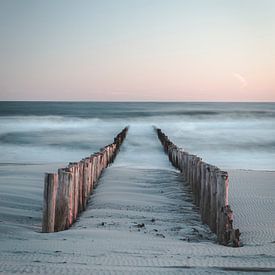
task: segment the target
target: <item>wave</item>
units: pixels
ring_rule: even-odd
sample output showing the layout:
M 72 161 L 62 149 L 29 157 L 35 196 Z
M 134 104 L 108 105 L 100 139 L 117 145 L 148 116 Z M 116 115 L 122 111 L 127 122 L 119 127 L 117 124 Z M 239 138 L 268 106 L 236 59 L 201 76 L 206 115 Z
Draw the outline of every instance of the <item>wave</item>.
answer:
M 129 142 L 130 146 L 135 147 L 135 142 L 140 142 L 145 145 L 148 140 L 148 129 L 155 125 L 163 129 L 176 144 L 191 152 L 203 157 L 207 161 L 223 167 L 255 168 L 260 167 L 271 169 L 275 162 L 275 144 L 274 140 L 275 132 L 275 104 L 260 105 L 256 104 L 231 105 L 223 104 L 171 104 L 165 103 L 157 104 L 153 103 L 139 104 L 119 104 L 72 103 L 40 104 L 32 103 L 30 111 L 26 110 L 22 111 L 23 107 L 18 103 L 21 107 L 19 111 L 12 115 L 0 116 L 0 162 L 46 162 L 73 161 L 96 151 L 103 146 L 111 142 L 118 130 L 128 125 L 134 127 L 137 138 Z M 39 107 L 48 108 L 45 116 L 39 115 Z M 159 146 L 156 140 L 149 146 Z M 88 110 L 86 116 L 80 117 L 78 116 Z M 23 103 L 24 107 L 29 106 L 31 103 Z M 49 110 L 54 107 L 58 106 L 58 110 Z M 23 116 L 22 112 L 28 114 Z M 60 114 L 65 112 L 65 116 Z
M 99 135 L 91 137 L 89 132 L 73 132 L 52 130 L 50 131 L 41 131 L 11 132 L 0 135 L 0 144 L 42 146 L 48 146 L 60 148 L 62 147 L 70 150 L 74 149 L 89 150 L 93 149 L 94 138 L 98 139 Z M 177 140 L 181 139 L 181 143 L 184 142 L 188 145 L 192 144 L 203 149 L 228 150 L 275 150 L 275 143 L 272 137 L 267 137 L 261 136 L 257 138 L 254 132 L 254 141 L 251 137 L 247 137 L 241 134 L 233 140 L 225 138 L 214 139 L 215 133 L 209 134 L 208 137 L 197 137 L 196 140 L 191 137 L 195 135 L 195 130 L 193 133 L 188 135 L 183 135 L 177 136 L 173 135 Z M 135 142 L 131 142 L 131 146 L 135 146 Z M 82 137 L 78 137 L 80 133 Z M 140 139 L 142 139 L 141 135 Z
M 7 116 L 19 117 L 22 116 L 34 116 L 41 117 L 49 116 L 73 118 L 113 119 L 147 117 L 174 116 L 179 116 L 207 118 L 212 116 L 243 117 L 275 117 L 275 103 L 158 103 L 112 102 L 28 102 L 0 102 L 0 117 Z

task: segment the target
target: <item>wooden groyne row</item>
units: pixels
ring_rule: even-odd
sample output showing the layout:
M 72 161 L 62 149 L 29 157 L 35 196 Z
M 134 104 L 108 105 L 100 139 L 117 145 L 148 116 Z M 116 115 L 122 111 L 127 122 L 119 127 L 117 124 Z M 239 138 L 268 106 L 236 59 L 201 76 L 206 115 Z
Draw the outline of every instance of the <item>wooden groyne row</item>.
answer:
M 169 139 L 161 130 L 162 129 L 155 128 L 159 139 L 164 147 L 164 151 L 168 154 L 169 159 L 173 165 L 182 172 L 185 179 L 190 185 L 193 193 L 195 203 L 199 208 L 203 223 L 207 224 L 213 232 L 217 235 L 217 239 L 220 244 L 236 247 L 240 247 L 240 233 L 239 229 L 233 229 L 233 213 L 228 203 L 228 173 L 210 164 L 203 162 L 201 158 L 195 155 L 190 154 L 172 143 Z
M 45 173 L 44 190 L 43 221 L 42 222 L 42 232 L 55 232 L 67 229 L 76 221 L 78 214 L 85 210 L 89 197 L 93 191 L 103 170 L 111 163 L 113 162 L 124 139 L 125 139 L 128 130 L 127 126 L 114 138 L 114 142 L 106 146 L 96 153 L 76 163 L 71 163 L 65 168 L 58 169 L 58 173 Z

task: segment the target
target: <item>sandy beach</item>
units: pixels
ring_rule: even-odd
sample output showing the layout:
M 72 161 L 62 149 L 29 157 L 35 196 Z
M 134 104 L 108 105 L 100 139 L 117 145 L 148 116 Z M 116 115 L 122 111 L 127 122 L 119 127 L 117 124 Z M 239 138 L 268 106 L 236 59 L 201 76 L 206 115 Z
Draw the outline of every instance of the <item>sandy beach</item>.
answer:
M 156 136 L 147 130 L 147 143 L 140 142 L 143 133 L 132 128 L 114 164 L 103 173 L 100 183 L 91 197 L 88 209 L 80 216 L 78 221 L 67 231 L 49 234 L 41 234 L 43 173 L 61 167 L 61 163 L 42 165 L 20 165 L 2 164 L 0 168 L 1 181 L 0 220 L 0 272 L 4 274 L 18 273 L 41 274 L 124 274 L 135 273 L 171 274 L 184 272 L 197 273 L 224 273 L 230 270 L 242 272 L 253 271 L 268 271 L 275 272 L 275 235 L 274 214 L 275 200 L 274 171 L 230 170 L 230 203 L 234 211 L 235 225 L 242 232 L 241 239 L 244 245 L 240 248 L 230 248 L 216 244 L 215 237 L 205 225 L 201 224 L 198 211 L 192 202 L 192 196 L 188 185 L 183 179 L 180 173 L 171 166 L 161 148 Z

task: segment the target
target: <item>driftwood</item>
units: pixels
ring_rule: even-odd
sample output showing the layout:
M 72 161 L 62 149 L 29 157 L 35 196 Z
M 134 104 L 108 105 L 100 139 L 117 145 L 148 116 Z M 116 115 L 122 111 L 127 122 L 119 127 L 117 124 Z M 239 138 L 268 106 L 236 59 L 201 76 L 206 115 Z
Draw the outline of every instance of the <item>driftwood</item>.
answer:
M 163 146 L 164 150 L 168 155 L 169 159 L 174 166 L 181 171 L 186 181 L 190 184 L 194 199 L 195 204 L 199 207 L 200 212 L 203 223 L 207 224 L 211 230 L 213 232 L 217 235 L 217 239 L 220 244 L 236 247 L 240 246 L 240 233 L 239 229 L 233 229 L 233 213 L 228 203 L 228 189 L 229 185 L 228 178 L 228 173 L 214 166 L 204 162 L 198 156 L 190 154 L 172 143 L 166 135 L 159 129 L 155 128 L 159 139 Z
M 113 162 L 126 135 L 129 127 L 125 127 L 114 139 L 114 142 L 106 146 L 98 152 L 76 163 L 71 163 L 65 168 L 58 169 L 58 173 L 46 173 L 44 183 L 44 200 L 43 211 L 42 232 L 47 233 L 60 231 L 68 229 L 76 220 L 79 214 L 86 209 L 89 198 L 97 184 L 100 177 L 104 169 Z

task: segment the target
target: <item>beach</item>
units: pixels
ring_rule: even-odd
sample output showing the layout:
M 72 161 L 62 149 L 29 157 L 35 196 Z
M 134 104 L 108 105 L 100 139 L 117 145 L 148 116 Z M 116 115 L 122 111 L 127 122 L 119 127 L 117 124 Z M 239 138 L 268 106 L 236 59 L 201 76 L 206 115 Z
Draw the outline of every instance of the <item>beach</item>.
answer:
M 1 157 L 0 172 L 0 273 L 6 274 L 17 273 L 44 274 L 127 274 L 131 273 L 138 274 L 146 273 L 159 274 L 197 273 L 256 272 L 275 272 L 275 218 L 273 210 L 275 206 L 274 163 L 271 138 L 274 122 L 274 104 L 262 107 L 248 106 L 242 107 L 241 116 L 234 116 L 234 109 L 227 106 L 227 112 L 217 111 L 223 107 L 217 105 L 213 114 L 213 106 L 201 105 L 186 110 L 186 105 L 178 106 L 155 107 L 159 113 L 141 104 L 128 109 L 118 104 L 107 109 L 107 114 L 101 109 L 93 112 L 88 119 L 78 114 L 84 108 L 77 108 L 70 116 L 49 111 L 39 114 L 30 113 L 2 114 L 1 145 L 4 153 Z M 98 185 L 90 199 L 87 210 L 80 215 L 77 222 L 68 230 L 52 234 L 41 233 L 43 186 L 43 176 L 45 172 L 52 172 L 72 161 L 76 161 L 92 153 L 111 141 L 112 137 L 126 125 L 130 126 L 128 135 L 114 163 L 103 172 Z M 161 126 L 175 143 L 199 155 L 199 150 L 206 160 L 227 170 L 229 174 L 229 202 L 234 212 L 234 227 L 241 230 L 242 248 L 225 247 L 217 244 L 214 235 L 207 226 L 202 224 L 198 210 L 193 203 L 193 199 L 188 184 L 179 173 L 169 162 L 153 130 L 152 125 Z M 232 135 L 242 137 L 239 141 L 232 139 Z M 234 142 L 239 145 L 234 151 Z M 264 140 L 266 144 L 267 148 L 263 148 Z

